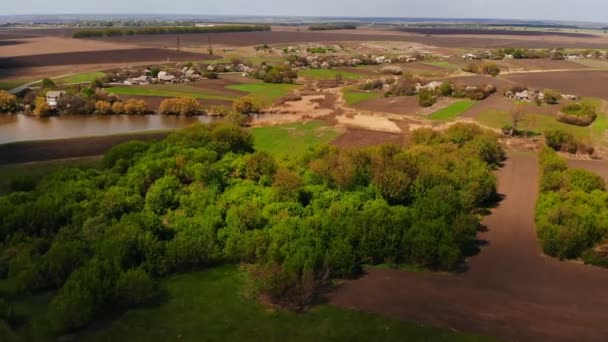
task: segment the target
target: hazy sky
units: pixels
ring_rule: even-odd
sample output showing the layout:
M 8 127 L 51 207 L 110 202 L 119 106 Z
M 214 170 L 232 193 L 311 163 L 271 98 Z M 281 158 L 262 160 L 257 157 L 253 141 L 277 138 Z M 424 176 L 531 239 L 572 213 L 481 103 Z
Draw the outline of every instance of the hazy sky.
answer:
M 413 17 L 489 18 L 534 19 L 546 19 L 592 21 L 608 22 L 608 0 L 428 0 L 212 0 L 145 0 L 141 1 L 127 0 L 16 0 L 2 0 L 0 14 L 25 14 L 114 13 L 187 14 L 233 14 L 256 15 L 331 16 L 368 16 Z

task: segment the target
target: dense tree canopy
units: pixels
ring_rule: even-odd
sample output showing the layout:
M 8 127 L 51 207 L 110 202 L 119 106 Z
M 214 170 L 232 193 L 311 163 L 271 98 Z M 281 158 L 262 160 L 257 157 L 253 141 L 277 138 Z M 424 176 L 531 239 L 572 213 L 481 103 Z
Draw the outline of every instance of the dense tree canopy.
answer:
M 193 126 L 156 143 L 132 142 L 115 147 L 105 155 L 102 170 L 65 169 L 41 179 L 30 192 L 13 192 L 0 198 L 0 229 L 3 247 L 0 257 L 0 277 L 11 279 L 16 286 L 13 293 L 28 293 L 51 289 L 58 291 L 48 310 L 50 323 L 56 333 L 64 333 L 87 325 L 102 313 L 151 303 L 159 294 L 155 279 L 173 272 L 228 262 L 249 263 L 257 287 L 277 303 L 298 308 L 310 301 L 319 285 L 331 278 L 353 276 L 364 264 L 405 263 L 446 270 L 456 269 L 474 247 L 479 221 L 476 210 L 495 196 L 494 166 L 502 160 L 503 154 L 495 136 L 474 126 L 456 125 L 443 133 L 419 132 L 412 147 L 385 146 L 374 148 L 350 150 L 326 146 L 280 162 L 265 152 L 254 152 L 252 138 L 247 131 L 226 123 L 209 126 Z M 588 188 L 596 186 L 592 180 L 582 178 L 575 183 Z

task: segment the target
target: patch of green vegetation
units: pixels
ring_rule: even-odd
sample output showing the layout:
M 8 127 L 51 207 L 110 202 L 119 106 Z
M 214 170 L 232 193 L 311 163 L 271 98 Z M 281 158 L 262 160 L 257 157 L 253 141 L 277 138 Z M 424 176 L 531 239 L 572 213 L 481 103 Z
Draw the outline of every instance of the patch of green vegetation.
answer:
M 350 340 L 415 341 L 493 341 L 494 339 L 456 333 L 365 313 L 325 306 L 318 306 L 308 312 L 301 314 L 291 312 L 268 310 L 246 295 L 247 280 L 245 273 L 232 266 L 226 266 L 203 271 L 172 276 L 163 282 L 170 299 L 159 307 L 129 311 L 100 330 L 88 330 L 77 336 L 80 341 L 166 341 L 170 340 L 191 341 L 200 341 L 202 336 L 209 341 L 344 341 Z
M 197 87 L 179 84 L 170 84 L 166 85 L 154 85 L 138 86 L 116 87 L 111 87 L 106 89 L 108 93 L 112 93 L 118 95 L 147 96 L 174 97 L 191 96 L 198 99 L 217 100 L 225 100 L 230 101 L 236 98 L 234 95 Z
M 228 89 L 237 90 L 249 93 L 253 97 L 265 105 L 269 105 L 277 99 L 288 94 L 298 88 L 298 85 L 290 84 L 261 83 L 260 83 L 250 83 L 246 84 L 231 85 L 227 86 Z
M 475 103 L 475 101 L 469 100 L 463 100 L 454 103 L 443 109 L 431 114 L 428 118 L 432 120 L 450 120 L 454 119 L 462 114 L 472 107 Z
M 352 80 L 350 81 L 358 80 L 366 76 L 365 75 L 357 73 L 346 71 L 342 71 L 334 69 L 308 69 L 306 70 L 302 70 L 297 74 L 301 77 L 309 78 L 317 80 L 335 80 L 339 76 L 341 76 L 343 80 Z
M 352 88 L 345 88 L 343 91 L 345 101 L 347 105 L 351 106 L 373 99 L 383 97 L 382 93 L 378 92 L 368 92 L 360 91 L 356 89 L 351 87 Z
M 10 186 L 12 182 L 17 180 L 30 181 L 28 180 L 34 181 L 54 171 L 67 167 L 93 168 L 100 166 L 100 157 L 84 157 L 80 158 L 30 163 L 0 165 L 0 194 L 4 194 L 10 190 Z
M 0 81 L 0 90 L 4 90 L 7 91 L 28 83 L 32 81 L 30 80 L 10 79 L 6 80 L 4 80 Z
M 54 78 L 55 83 L 60 84 L 72 84 L 85 83 L 89 83 L 95 80 L 95 79 L 102 78 L 107 75 L 103 72 L 95 71 L 97 72 L 92 72 L 75 74 L 55 79 Z
M 552 129 L 561 129 L 569 132 L 578 137 L 590 137 L 590 127 L 583 127 L 575 126 L 559 122 L 552 116 L 544 114 L 532 114 L 524 114 L 521 118 L 518 127 L 527 131 L 538 133 L 542 133 L 547 130 Z M 476 120 L 482 124 L 490 127 L 499 129 L 512 124 L 512 116 L 510 112 L 495 109 L 485 111 L 479 114 Z
M 254 146 L 256 150 L 266 152 L 278 156 L 296 155 L 304 152 L 310 148 L 328 143 L 338 137 L 340 133 L 335 129 L 326 125 L 319 121 L 313 121 L 306 123 L 297 123 L 279 126 L 260 127 L 252 129 L 252 133 L 254 137 Z

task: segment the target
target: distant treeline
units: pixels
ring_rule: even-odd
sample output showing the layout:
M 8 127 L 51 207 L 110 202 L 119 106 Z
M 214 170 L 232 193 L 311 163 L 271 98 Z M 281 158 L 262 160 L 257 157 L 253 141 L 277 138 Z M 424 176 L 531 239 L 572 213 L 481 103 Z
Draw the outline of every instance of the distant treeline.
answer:
M 187 26 L 159 27 L 123 28 L 88 29 L 76 30 L 73 34 L 73 38 L 86 38 L 107 37 L 122 36 L 145 35 L 174 34 L 212 33 L 237 32 L 271 31 L 271 27 L 268 25 L 222 25 L 220 26 L 201 27 Z
M 309 30 L 312 31 L 333 30 L 355 29 L 357 28 L 357 26 L 353 24 L 321 24 L 317 25 L 313 25 L 309 26 Z

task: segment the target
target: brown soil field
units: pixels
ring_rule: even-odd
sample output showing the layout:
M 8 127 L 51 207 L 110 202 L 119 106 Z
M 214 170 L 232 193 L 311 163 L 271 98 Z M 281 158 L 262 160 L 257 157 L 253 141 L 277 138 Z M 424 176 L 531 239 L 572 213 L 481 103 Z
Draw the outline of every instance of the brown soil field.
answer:
M 382 97 L 373 99 L 359 103 L 351 107 L 356 109 L 368 111 L 390 113 L 406 115 L 415 115 L 421 108 L 419 105 L 417 96 L 403 96 L 401 97 L 387 97 L 389 98 Z
M 111 43 L 113 42 L 102 42 L 91 40 L 50 37 L 28 37 L 28 39 L 10 40 L 2 40 L 2 42 L 19 42 L 20 44 L 9 46 L 0 46 L 0 57 L 12 57 L 36 55 L 43 53 L 48 54 L 91 51 L 122 50 L 132 48 L 140 48 L 134 45 Z
M 516 47 L 525 48 L 605 48 L 607 42 L 601 38 L 591 37 L 584 40 L 580 38 L 564 37 L 536 36 L 531 39 L 515 36 L 480 37 L 472 35 L 466 36 L 422 36 L 399 32 L 394 32 L 375 30 L 346 32 L 349 30 L 313 32 L 274 31 L 260 32 L 201 34 L 194 34 L 180 35 L 182 46 L 199 47 L 207 47 L 210 35 L 214 45 L 239 46 L 251 46 L 263 44 L 275 44 L 315 42 L 364 41 L 400 41 L 416 43 L 439 47 L 468 48 Z M 96 40 L 156 47 L 174 47 L 178 35 L 149 35 L 147 36 L 128 36 L 100 38 Z
M 569 159 L 568 163 L 570 167 L 584 169 L 591 172 L 595 173 L 603 178 L 608 182 L 608 161 L 602 160 L 589 160 Z
M 0 66 L 4 68 L 17 68 L 41 66 L 70 65 L 89 64 L 118 63 L 152 62 L 183 61 L 196 61 L 217 59 L 218 57 L 205 54 L 186 52 L 179 52 L 166 49 L 144 48 L 138 49 L 111 50 L 97 51 L 89 51 L 62 53 L 33 55 L 16 57 L 10 57 L 0 58 Z
M 225 87 L 227 86 L 246 83 L 252 83 L 250 79 L 241 77 L 239 78 L 224 78 L 212 80 L 205 80 L 196 82 L 188 83 L 189 86 L 220 92 L 229 95 L 234 95 L 238 97 L 247 95 L 247 92 L 231 89 Z
M 162 139 L 168 135 L 168 132 L 155 132 L 153 133 L 144 133 L 117 135 L 113 136 L 90 137 L 70 139 L 51 140 L 5 144 L 0 146 L 0 165 L 7 164 L 23 163 L 37 161 L 44 161 L 88 156 L 101 155 L 114 146 L 128 141 L 135 140 L 149 141 Z
M 586 33 L 563 32 L 553 31 L 531 31 L 517 30 L 495 29 L 476 29 L 454 28 L 403 28 L 398 31 L 420 34 L 441 35 L 495 35 L 518 36 L 552 36 L 575 37 L 596 37 L 598 36 Z
M 463 85 L 480 86 L 489 84 L 493 85 L 498 89 L 503 89 L 513 84 L 513 83 L 507 80 L 495 77 L 490 76 L 480 75 L 470 74 L 472 75 L 460 76 L 447 78 L 444 80 L 453 82 L 458 85 Z
M 171 97 L 151 96 L 127 96 L 123 95 L 119 97 L 124 101 L 131 99 L 144 100 L 148 106 L 149 109 L 156 111 L 158 110 L 162 101 Z M 203 100 L 199 100 L 199 102 L 203 108 L 210 108 L 216 106 L 223 106 L 232 107 L 232 101 L 222 100 L 208 99 Z
M 608 71 L 593 71 L 582 70 L 580 71 L 556 72 L 530 73 L 512 74 L 500 76 L 499 77 L 513 82 L 535 88 L 551 88 L 565 93 L 597 98 L 608 99 L 608 87 L 604 87 L 608 82 Z
M 346 281 L 328 296 L 330 303 L 337 306 L 377 313 L 440 327 L 498 337 L 507 341 L 605 341 L 608 334 L 608 296 L 604 295 L 608 279 L 608 270 L 570 262 L 564 262 L 542 255 L 536 236 L 534 216 L 538 184 L 538 161 L 535 153 L 513 152 L 499 173 L 499 191 L 505 198 L 483 222 L 487 229 L 477 237 L 485 243 L 479 254 L 467 260 L 467 270 L 457 274 L 449 274 L 368 268 L 365 275 L 358 279 Z
M 348 128 L 346 132 L 331 143 L 337 147 L 354 148 L 376 146 L 386 144 L 397 144 L 402 145 L 406 143 L 406 137 L 402 134 L 391 133 L 358 129 Z
M 578 63 L 566 60 L 533 59 L 521 60 L 512 59 L 508 60 L 495 61 L 495 63 L 502 67 L 507 68 L 511 70 L 552 70 L 575 69 L 584 69 L 588 68 L 588 67 Z

